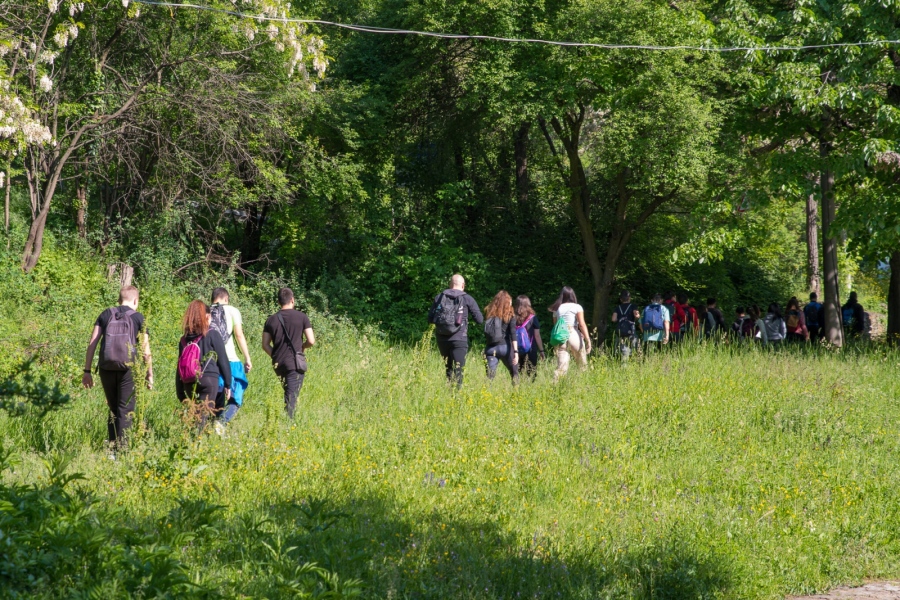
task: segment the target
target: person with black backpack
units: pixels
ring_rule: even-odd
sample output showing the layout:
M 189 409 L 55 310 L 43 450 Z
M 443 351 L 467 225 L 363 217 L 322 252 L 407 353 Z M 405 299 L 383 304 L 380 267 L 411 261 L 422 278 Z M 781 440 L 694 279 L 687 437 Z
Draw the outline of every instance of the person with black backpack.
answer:
M 817 301 L 817 292 L 812 292 L 809 296 L 810 301 L 805 306 L 803 310 L 810 341 L 813 343 L 817 343 L 821 336 L 821 329 L 824 322 L 823 313 L 823 305 Z
M 641 319 L 641 325 L 643 332 L 643 341 L 645 346 L 648 350 L 654 347 L 659 348 L 663 345 L 668 344 L 670 340 L 670 330 L 671 316 L 669 311 L 663 303 L 663 299 L 661 294 L 655 294 L 652 299 L 650 304 L 644 309 Z
M 197 426 L 200 431 L 204 429 L 209 418 L 215 414 L 215 403 L 221 376 L 225 383 L 224 392 L 226 399 L 231 395 L 232 377 L 224 342 L 218 332 L 210 327 L 211 319 L 210 307 L 200 300 L 194 300 L 189 304 L 182 321 L 183 337 L 179 340 L 178 353 L 179 357 L 176 370 L 176 397 L 183 403 L 192 403 Z
M 279 311 L 267 319 L 264 326 L 262 340 L 263 351 L 271 358 L 274 370 L 281 382 L 284 393 L 285 410 L 289 418 L 293 419 L 296 408 L 297 399 L 303 384 L 307 370 L 306 350 L 314 346 L 315 338 L 309 317 L 303 312 L 296 309 L 296 303 L 293 291 L 288 288 L 281 288 L 278 293 Z
M 110 458 L 115 459 L 115 451 L 126 446 L 126 432 L 131 427 L 135 406 L 135 387 L 132 368 L 138 357 L 137 349 L 139 345 L 146 368 L 146 382 L 148 389 L 152 389 L 153 383 L 152 360 L 149 341 L 149 333 L 146 329 L 144 316 L 137 311 L 139 296 L 138 289 L 132 285 L 121 288 L 119 295 L 119 306 L 104 310 L 96 320 L 87 348 L 82 385 L 89 390 L 94 384 L 91 369 L 96 348 L 99 341 L 100 353 L 97 369 L 109 409 L 108 424 L 108 442 L 110 446 Z M 138 338 L 143 332 L 140 344 Z
M 638 323 L 640 319 L 640 312 L 635 305 L 631 303 L 631 296 L 629 291 L 622 291 L 620 295 L 620 303 L 614 310 L 612 316 L 612 321 L 616 328 L 615 333 L 618 339 L 618 348 L 623 362 L 627 362 L 633 350 L 638 347 Z
M 485 309 L 484 317 L 485 345 L 484 353 L 487 363 L 487 379 L 494 380 L 498 363 L 502 361 L 510 373 L 514 383 L 518 383 L 518 342 L 516 332 L 517 321 L 512 304 L 512 299 L 508 292 L 501 290 L 495 296 Z
M 484 318 L 476 301 L 469 295 L 465 293 L 465 279 L 459 274 L 454 274 L 450 280 L 450 287 L 436 296 L 428 313 L 428 322 L 435 326 L 435 337 L 439 351 L 445 362 L 447 379 L 451 384 L 455 382 L 458 389 L 462 387 L 464 370 L 468 348 L 468 321 L 471 316 L 479 326 L 484 323 Z
M 735 340 L 742 340 L 746 337 L 744 332 L 745 330 L 745 326 L 749 320 L 752 323 L 751 319 L 747 316 L 743 306 L 738 306 L 736 309 L 736 316 L 735 320 L 732 324 L 730 333 Z
M 705 326 L 704 329 L 705 337 L 709 338 L 718 336 L 726 328 L 724 315 L 718 307 L 716 298 L 709 297 L 707 301 Z

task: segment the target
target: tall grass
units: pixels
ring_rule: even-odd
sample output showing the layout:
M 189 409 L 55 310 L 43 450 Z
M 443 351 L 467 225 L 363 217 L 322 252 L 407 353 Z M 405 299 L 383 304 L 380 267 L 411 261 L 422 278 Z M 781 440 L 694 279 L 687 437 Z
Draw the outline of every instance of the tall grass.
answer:
M 187 300 L 147 302 L 156 367 L 157 389 L 140 393 L 133 448 L 113 463 L 104 458 L 106 407 L 100 390 L 77 390 L 80 355 L 99 304 L 56 336 L 43 356 L 55 370 L 77 366 L 63 385 L 74 397 L 69 407 L 46 417 L 0 417 L 0 440 L 24 459 L 2 477 L 7 484 L 39 483 L 47 475 L 38 457 L 63 450 L 74 455 L 67 468 L 85 474 L 85 480 L 68 484 L 87 496 L 108 522 L 166 545 L 198 588 L 227 597 L 282 597 L 323 594 L 394 598 L 776 598 L 870 578 L 900 576 L 898 533 L 898 354 L 887 350 L 768 352 L 722 344 L 689 345 L 623 364 L 613 357 L 595 356 L 586 372 L 573 371 L 555 385 L 550 364 L 516 388 L 503 376 L 489 383 L 473 350 L 461 392 L 447 388 L 440 359 L 427 335 L 416 347 L 396 347 L 318 314 L 312 317 L 320 342 L 309 353 L 310 369 L 293 422 L 284 417 L 280 386 L 258 348 L 265 307 L 243 307 L 255 362 L 244 407 L 225 436 L 195 435 L 180 421 L 173 383 L 178 314 Z M 57 321 L 23 313 L 19 318 L 38 333 L 57 330 Z M 64 591 L 49 580 L 41 594 L 55 597 Z M 171 530 L 192 535 L 179 544 Z

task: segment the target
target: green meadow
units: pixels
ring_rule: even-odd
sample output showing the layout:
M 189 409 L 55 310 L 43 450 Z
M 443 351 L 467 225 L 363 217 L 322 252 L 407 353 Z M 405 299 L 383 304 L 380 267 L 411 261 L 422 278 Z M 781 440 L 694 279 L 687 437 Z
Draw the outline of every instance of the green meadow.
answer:
M 878 348 L 773 353 L 729 345 L 690 345 L 621 365 L 614 357 L 595 355 L 586 373 L 576 370 L 554 385 L 550 365 L 515 388 L 502 373 L 488 383 L 476 348 L 470 353 L 464 388 L 456 394 L 445 385 L 441 361 L 427 333 L 419 344 L 399 346 L 326 313 L 311 311 L 319 343 L 309 352 L 310 369 L 294 422 L 283 415 L 280 387 L 258 347 L 263 318 L 272 307 L 243 287 L 234 289 L 233 300 L 244 312 L 255 364 L 244 407 L 224 437 L 193 433 L 173 392 L 179 317 L 193 290 L 147 284 L 140 308 L 147 314 L 156 367 L 156 390 L 141 390 L 131 450 L 111 462 L 104 451 L 106 409 L 101 390 L 78 389 L 83 353 L 95 314 L 113 301 L 114 291 L 90 265 L 73 263 L 67 280 L 22 276 L 9 266 L 0 327 L 4 383 L 0 428 L 5 468 L 0 483 L 0 596 L 15 598 L 289 598 L 777 598 L 867 579 L 898 576 L 899 457 L 897 415 L 899 353 Z M 39 398 L 71 397 L 62 407 L 42 413 Z

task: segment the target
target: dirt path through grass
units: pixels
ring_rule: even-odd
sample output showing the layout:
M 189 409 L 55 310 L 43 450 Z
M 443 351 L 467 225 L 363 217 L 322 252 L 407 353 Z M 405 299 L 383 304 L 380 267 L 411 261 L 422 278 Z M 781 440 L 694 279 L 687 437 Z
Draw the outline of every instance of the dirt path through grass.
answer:
M 851 599 L 856 600 L 896 600 L 900 599 L 900 582 L 882 582 L 878 583 L 872 583 L 859 587 L 850 588 L 846 587 L 839 588 L 827 593 L 801 597 L 792 597 L 788 600 L 847 600 Z

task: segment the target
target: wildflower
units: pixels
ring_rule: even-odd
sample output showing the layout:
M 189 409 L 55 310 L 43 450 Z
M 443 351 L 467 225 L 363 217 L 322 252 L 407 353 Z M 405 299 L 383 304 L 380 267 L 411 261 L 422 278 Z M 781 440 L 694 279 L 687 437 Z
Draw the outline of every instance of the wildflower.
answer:
M 39 82 L 39 87 L 45 92 L 50 92 L 53 86 L 52 80 L 46 75 L 43 75 Z

